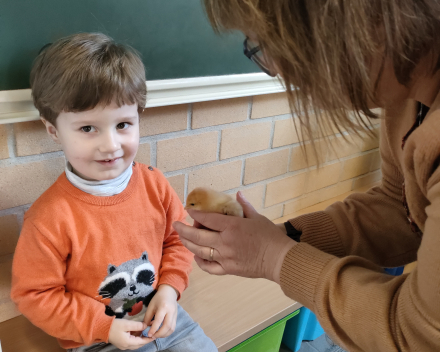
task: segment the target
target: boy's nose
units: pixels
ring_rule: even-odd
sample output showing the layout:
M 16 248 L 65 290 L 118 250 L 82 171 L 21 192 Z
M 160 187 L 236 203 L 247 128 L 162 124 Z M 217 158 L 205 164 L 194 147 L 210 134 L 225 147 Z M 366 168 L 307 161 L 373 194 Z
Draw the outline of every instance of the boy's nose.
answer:
M 118 150 L 120 149 L 121 145 L 119 141 L 117 136 L 113 133 L 106 133 L 102 138 L 99 149 L 101 153 L 113 153 Z

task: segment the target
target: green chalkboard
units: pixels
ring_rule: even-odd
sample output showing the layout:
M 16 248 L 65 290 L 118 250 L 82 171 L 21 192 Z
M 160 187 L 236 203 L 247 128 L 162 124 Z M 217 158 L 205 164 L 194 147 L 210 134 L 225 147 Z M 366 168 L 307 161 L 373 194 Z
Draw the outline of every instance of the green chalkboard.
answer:
M 101 32 L 113 37 L 116 41 L 131 45 L 140 52 L 147 70 L 147 80 L 167 79 L 258 72 L 257 68 L 242 54 L 243 34 L 234 33 L 217 36 L 212 30 L 204 13 L 200 0 L 0 0 L 0 90 L 7 90 L 29 88 L 29 73 L 33 60 L 42 46 L 61 37 L 78 32 Z

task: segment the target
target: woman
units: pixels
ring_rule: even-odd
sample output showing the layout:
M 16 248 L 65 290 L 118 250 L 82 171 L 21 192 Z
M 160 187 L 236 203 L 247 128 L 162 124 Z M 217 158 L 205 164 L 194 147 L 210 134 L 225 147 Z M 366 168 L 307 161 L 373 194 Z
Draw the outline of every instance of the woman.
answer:
M 259 45 L 259 50 L 247 45 L 245 52 L 271 74 L 278 73 L 285 81 L 292 110 L 318 110 L 318 123 L 323 129 L 329 120 L 340 126 L 356 129 L 356 125 L 347 117 L 349 109 L 359 112 L 357 125 L 361 124 L 361 113 L 374 118 L 370 109 L 378 106 L 384 109 L 381 124 L 382 185 L 364 194 L 355 194 L 323 211 L 304 215 L 290 220 L 285 228 L 278 227 L 255 211 L 239 193 L 237 198 L 244 208 L 246 219 L 189 211 L 196 222 L 212 230 L 186 226 L 180 222 L 174 225 L 186 247 L 195 253 L 198 266 L 212 274 L 230 274 L 248 277 L 261 277 L 278 282 L 286 295 L 314 311 L 324 329 L 337 344 L 349 351 L 440 351 L 440 59 L 440 2 L 432 0 L 204 0 L 212 26 L 217 30 L 239 29 Z M 384 274 L 382 268 L 400 266 L 418 259 L 418 267 L 408 275 L 394 277 Z M 302 128 L 310 133 L 313 125 L 306 114 L 302 114 Z M 300 104 L 295 103 L 292 86 L 300 88 L 295 93 Z M 318 109 L 325 110 L 330 119 L 324 120 Z

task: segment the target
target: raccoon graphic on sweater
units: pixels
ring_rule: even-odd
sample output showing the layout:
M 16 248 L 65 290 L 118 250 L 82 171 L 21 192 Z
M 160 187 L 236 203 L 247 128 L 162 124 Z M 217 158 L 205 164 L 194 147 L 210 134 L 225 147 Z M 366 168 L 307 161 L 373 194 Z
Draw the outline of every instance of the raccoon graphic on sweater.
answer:
M 104 299 L 110 298 L 110 302 L 106 307 L 105 313 L 110 316 L 116 316 L 116 318 L 128 318 L 136 315 L 142 312 L 144 308 L 148 306 L 156 291 L 152 288 L 155 278 L 155 271 L 154 267 L 148 259 L 148 253 L 144 251 L 139 259 L 132 259 L 117 266 L 109 264 L 107 270 L 107 275 L 103 282 L 99 285 L 99 294 Z

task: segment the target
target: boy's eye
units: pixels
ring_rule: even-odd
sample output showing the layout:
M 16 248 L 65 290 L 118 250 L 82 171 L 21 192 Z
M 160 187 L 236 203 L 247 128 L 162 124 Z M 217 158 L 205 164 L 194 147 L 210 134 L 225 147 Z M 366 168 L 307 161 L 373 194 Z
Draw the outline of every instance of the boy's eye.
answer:
M 123 123 L 119 123 L 117 126 L 117 129 L 124 129 L 128 127 L 129 125 L 129 124 L 125 122 L 121 122 Z
M 93 126 L 83 126 L 82 128 L 81 126 L 81 131 L 86 132 L 84 133 L 88 133 L 91 132 L 95 130 Z

